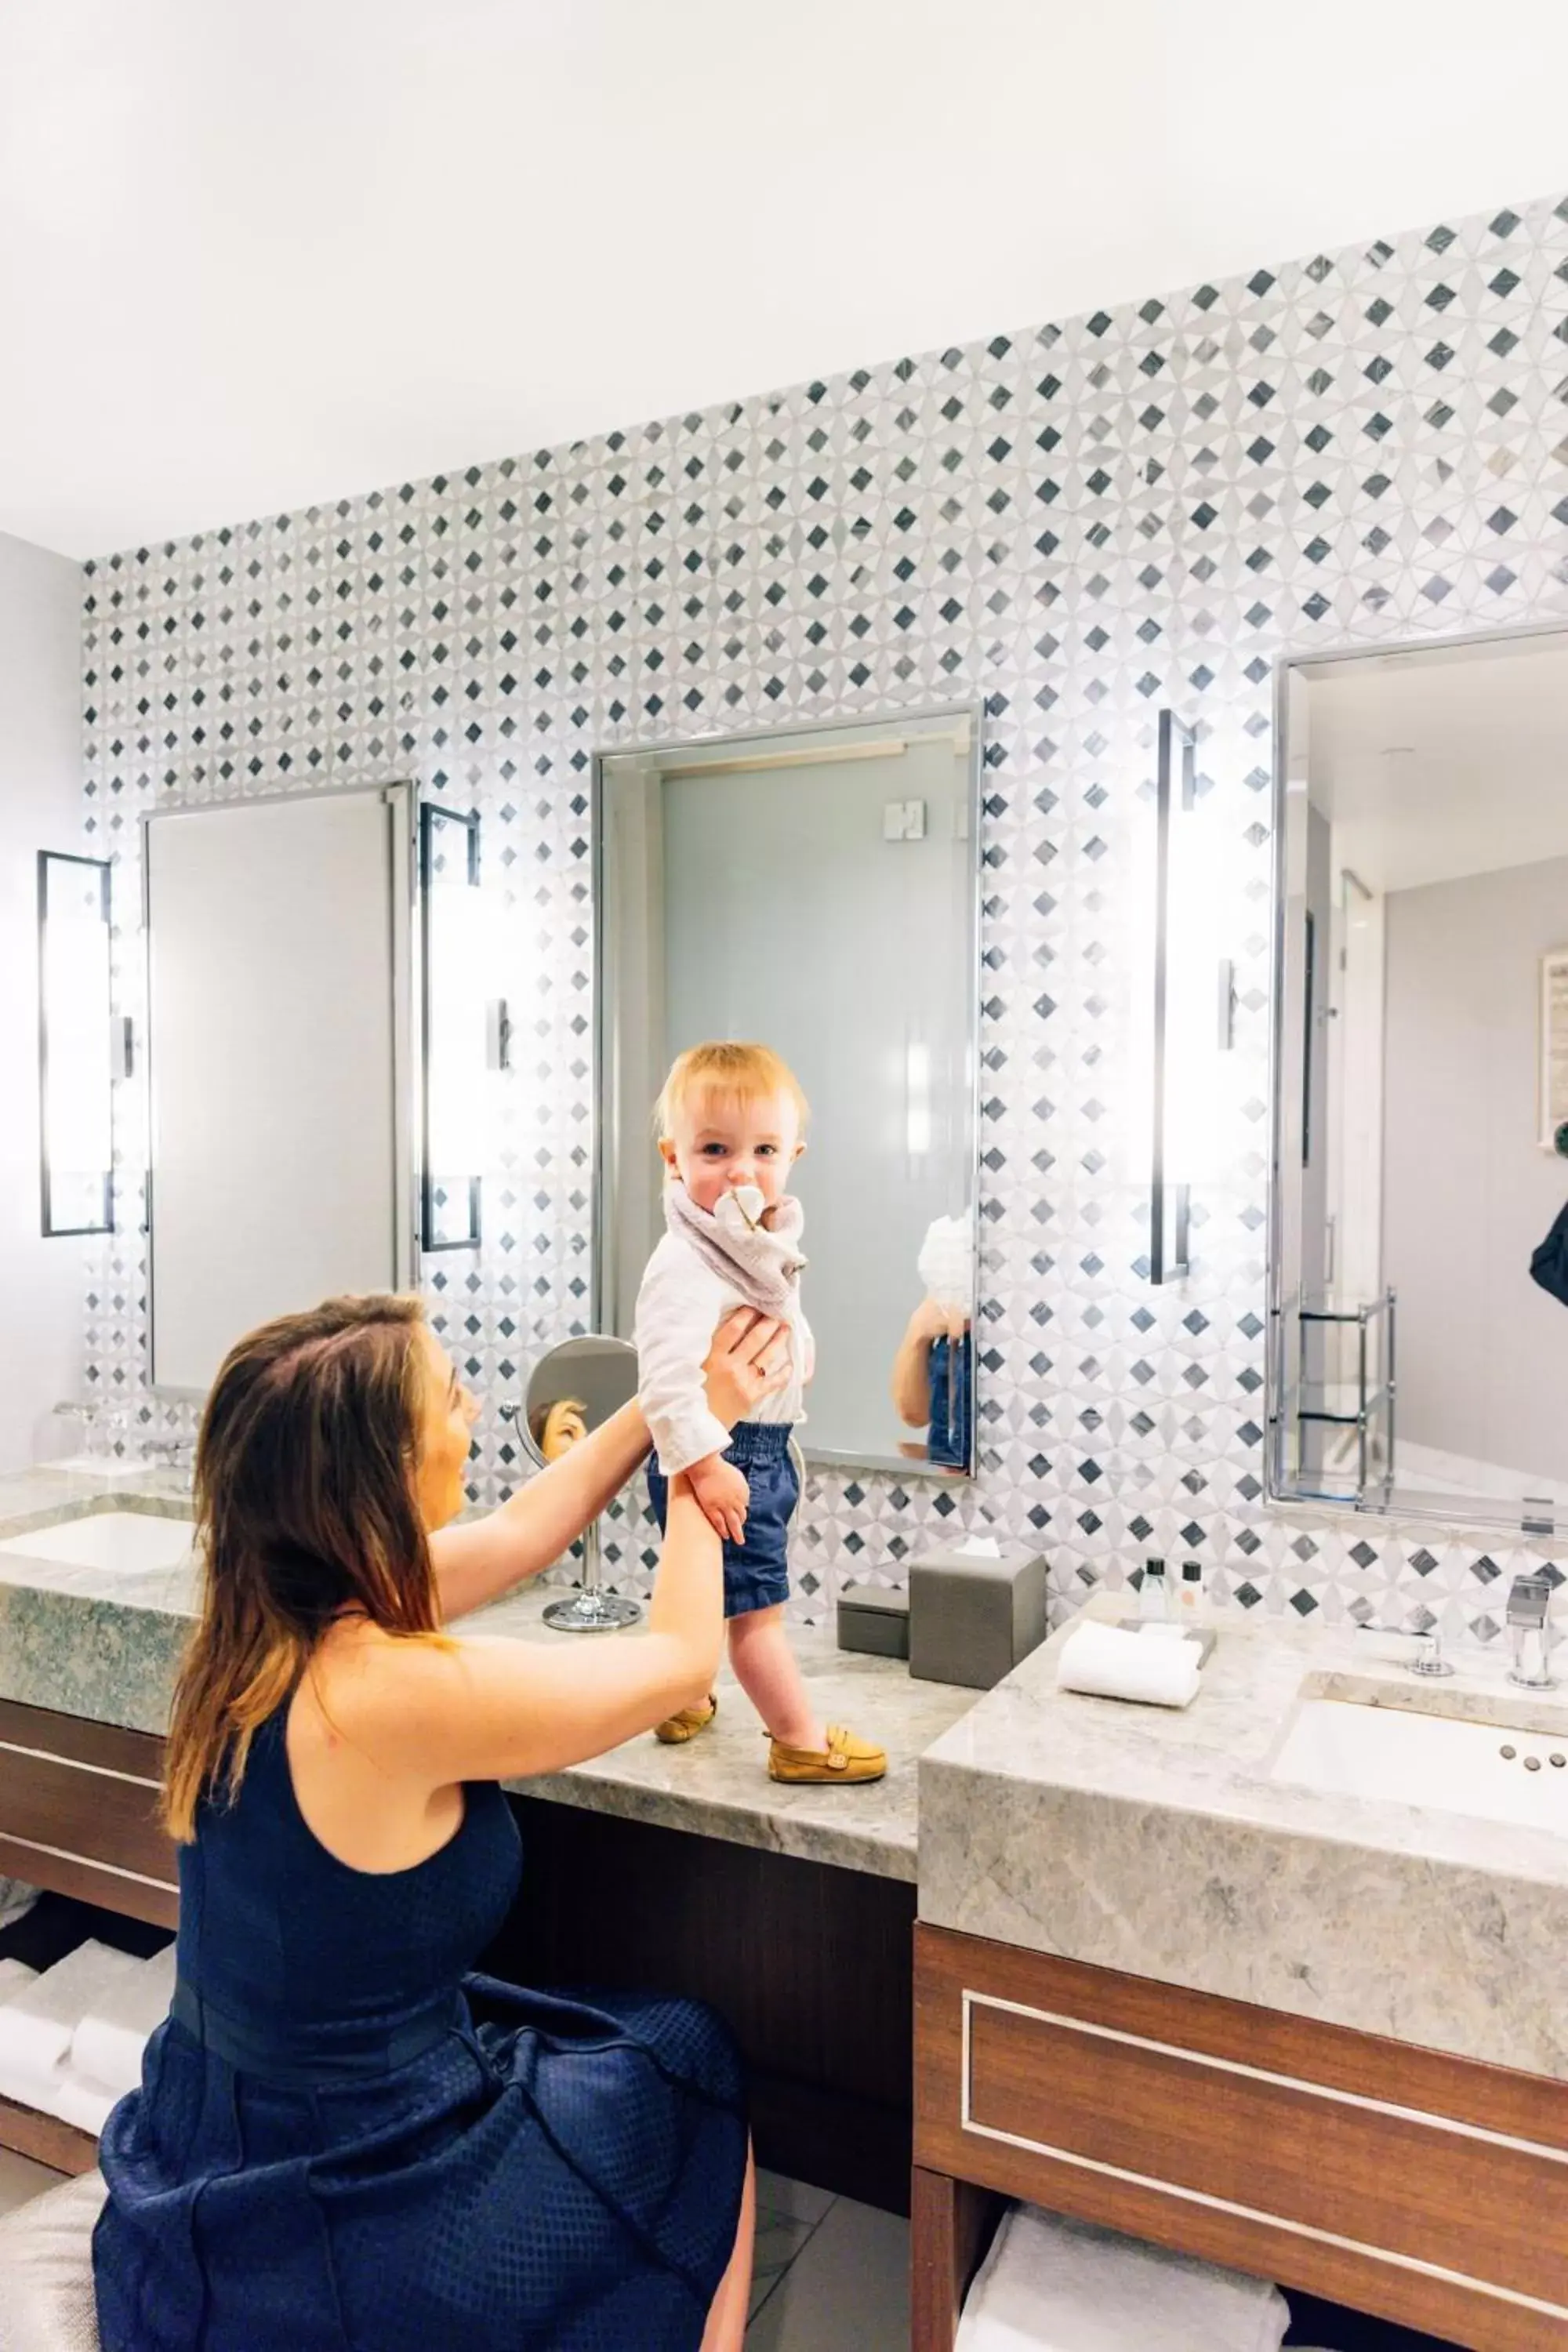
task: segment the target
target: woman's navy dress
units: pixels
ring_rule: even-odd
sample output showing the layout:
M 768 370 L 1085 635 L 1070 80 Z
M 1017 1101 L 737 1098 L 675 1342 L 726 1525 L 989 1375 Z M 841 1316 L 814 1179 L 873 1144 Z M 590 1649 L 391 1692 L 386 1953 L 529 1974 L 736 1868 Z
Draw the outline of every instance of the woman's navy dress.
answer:
M 721 2025 L 691 2002 L 618 1996 L 599 2010 L 465 1973 L 501 1924 L 520 1882 L 521 1847 L 510 1809 L 494 1783 L 468 1784 L 461 1828 L 445 1847 L 412 1869 L 375 1875 L 340 1864 L 319 1843 L 298 1810 L 284 1744 L 285 1709 L 260 1730 L 235 1806 L 203 1806 L 195 1842 L 180 1850 L 179 1988 L 171 2017 L 150 2040 L 141 2088 L 112 2111 L 100 2151 L 109 2193 L 93 2244 L 102 2352 L 695 2352 L 734 2243 L 747 2155 L 739 2063 Z

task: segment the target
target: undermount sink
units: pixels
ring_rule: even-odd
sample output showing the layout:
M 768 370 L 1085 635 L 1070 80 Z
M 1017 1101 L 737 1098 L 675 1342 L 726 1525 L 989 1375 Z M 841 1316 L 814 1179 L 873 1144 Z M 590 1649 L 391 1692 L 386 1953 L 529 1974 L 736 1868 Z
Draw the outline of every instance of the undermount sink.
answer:
M 146 1513 L 111 1511 L 94 1513 L 0 1540 L 0 1554 L 93 1570 L 114 1577 L 176 1567 L 187 1559 L 191 1551 L 192 1528 L 189 1521 Z
M 1303 1701 L 1272 1767 L 1271 1777 L 1329 1793 L 1381 1800 L 1545 1830 L 1568 1838 L 1568 1732 L 1543 1734 L 1353 1701 L 1315 1698 Z

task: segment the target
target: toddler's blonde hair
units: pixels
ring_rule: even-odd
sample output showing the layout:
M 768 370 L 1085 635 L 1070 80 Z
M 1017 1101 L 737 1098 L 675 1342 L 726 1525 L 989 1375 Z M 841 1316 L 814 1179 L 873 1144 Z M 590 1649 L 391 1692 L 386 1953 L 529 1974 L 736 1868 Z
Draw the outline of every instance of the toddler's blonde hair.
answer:
M 670 1136 L 676 1117 L 698 1093 L 712 1093 L 742 1103 L 781 1093 L 792 1101 L 804 1133 L 810 1109 L 799 1081 L 780 1055 L 763 1044 L 747 1042 L 706 1042 L 688 1049 L 676 1058 L 658 1100 L 654 1113 L 656 1133 L 662 1141 Z

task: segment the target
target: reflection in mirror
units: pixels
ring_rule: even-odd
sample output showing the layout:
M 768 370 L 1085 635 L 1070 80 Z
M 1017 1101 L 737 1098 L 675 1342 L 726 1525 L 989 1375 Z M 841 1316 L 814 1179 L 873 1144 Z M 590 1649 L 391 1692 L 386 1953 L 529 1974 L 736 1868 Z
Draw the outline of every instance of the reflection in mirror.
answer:
M 106 861 L 43 851 L 38 856 L 39 1040 L 42 1234 L 47 1237 L 109 1231 L 112 1223 L 112 1087 L 110 961 L 110 865 Z
M 1275 1494 L 1545 1532 L 1568 1518 L 1568 1249 L 1560 1253 L 1568 1167 L 1568 632 L 1301 664 L 1283 673 L 1275 1074 L 1276 1174 L 1271 1276 L 1270 1472 Z
M 586 1335 L 570 1339 L 549 1350 L 532 1369 L 521 1411 L 508 1415 L 520 1420 L 523 1440 L 536 1463 L 544 1466 L 562 1458 L 572 1447 L 634 1399 L 637 1390 L 637 1358 L 630 1346 L 618 1339 Z M 559 1631 L 607 1632 L 637 1621 L 642 1613 L 639 1604 L 603 1590 L 600 1531 L 596 1518 L 583 1532 L 584 1574 L 581 1588 L 569 1599 L 550 1603 L 543 1612 L 544 1622 Z
M 237 1335 L 333 1293 L 403 1288 L 414 1278 L 408 1002 L 412 814 L 406 787 L 388 787 L 179 809 L 143 819 L 142 844 L 148 988 L 152 1380 L 160 1391 L 203 1396 Z
M 663 1180 L 652 1128 L 653 1107 L 675 1055 L 701 1041 L 762 1040 L 796 1073 L 810 1106 L 809 1148 L 790 1183 L 805 1212 L 803 1301 L 817 1349 L 803 1436 L 808 1458 L 963 1475 L 972 1468 L 973 1442 L 975 950 L 977 715 L 963 711 L 604 757 L 599 764 L 600 1181 L 596 1195 L 599 1321 L 628 1334 L 644 1267 L 664 1228 Z

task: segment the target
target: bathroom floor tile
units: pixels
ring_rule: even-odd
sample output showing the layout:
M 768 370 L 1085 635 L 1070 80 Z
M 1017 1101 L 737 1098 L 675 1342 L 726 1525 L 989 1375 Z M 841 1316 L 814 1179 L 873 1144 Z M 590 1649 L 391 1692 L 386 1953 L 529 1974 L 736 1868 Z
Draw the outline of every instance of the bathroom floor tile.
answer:
M 909 2224 L 904 2221 L 844 2199 L 834 2200 L 797 2256 L 767 2294 L 746 2334 L 746 2352 L 907 2352 L 909 2335 Z
M 764 2209 L 815 2226 L 820 2222 L 835 2201 L 833 2193 L 758 2167 L 756 2178 L 756 2189 L 759 2215 Z
M 749 2316 L 754 2317 L 762 2305 L 805 2248 L 816 2225 L 759 2201 L 756 2221 L 756 2231 Z
M 10 2150 L 0 2148 L 0 2212 L 9 2211 L 56 2186 L 66 2177 Z

